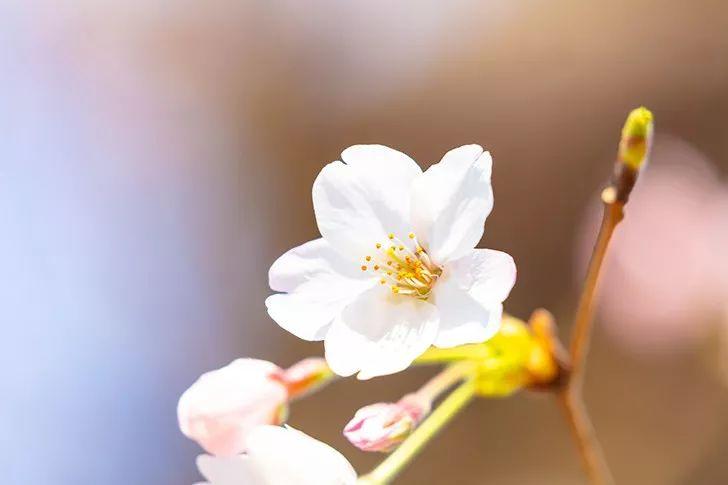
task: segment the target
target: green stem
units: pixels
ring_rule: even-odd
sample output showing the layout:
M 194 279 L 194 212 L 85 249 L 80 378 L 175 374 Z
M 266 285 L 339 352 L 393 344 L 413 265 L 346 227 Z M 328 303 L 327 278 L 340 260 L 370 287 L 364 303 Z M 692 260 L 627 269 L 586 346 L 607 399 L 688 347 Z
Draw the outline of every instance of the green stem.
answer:
M 475 377 L 473 375 L 455 389 L 421 424 L 400 446 L 369 474 L 360 478 L 359 483 L 383 485 L 388 484 L 394 479 L 438 432 L 468 404 L 475 395 L 476 389 Z
M 473 374 L 475 364 L 470 361 L 463 361 L 454 363 L 448 366 L 422 386 L 415 394 L 422 399 L 431 403 L 439 397 L 444 392 L 450 388 L 456 383 Z
M 481 360 L 487 356 L 487 352 L 482 344 L 470 344 L 449 348 L 443 348 L 431 347 L 415 360 L 414 364 L 436 364 L 468 359 L 471 360 Z

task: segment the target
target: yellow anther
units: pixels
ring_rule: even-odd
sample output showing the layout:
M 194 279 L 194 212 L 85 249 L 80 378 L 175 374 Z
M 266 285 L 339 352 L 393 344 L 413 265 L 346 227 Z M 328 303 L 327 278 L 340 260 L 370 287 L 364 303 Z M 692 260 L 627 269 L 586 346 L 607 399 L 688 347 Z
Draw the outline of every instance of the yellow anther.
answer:
M 399 288 L 396 286 L 392 286 L 391 289 L 393 293 L 397 294 L 399 292 Z
M 399 246 L 399 248 L 398 248 L 400 251 L 404 250 L 404 246 Z
M 394 234 L 390 233 L 388 236 L 389 239 L 392 240 L 394 239 Z
M 379 270 L 380 266 L 379 268 L 379 265 L 374 265 L 374 270 Z
M 376 243 L 376 248 L 379 249 L 382 247 L 381 243 Z
M 390 266 L 394 263 L 391 261 L 387 261 L 387 265 Z
M 371 256 L 366 256 L 366 261 L 371 261 L 372 257 L 371 259 Z
M 408 237 L 411 239 L 414 239 L 415 238 L 415 234 L 413 233 L 409 233 Z
M 387 275 L 390 276 L 393 274 L 392 271 L 387 271 Z
M 380 284 L 384 285 L 386 282 L 387 281 L 383 278 L 381 279 L 380 280 Z
M 367 266 L 366 265 L 362 265 L 361 268 L 362 271 L 366 271 L 367 270 Z

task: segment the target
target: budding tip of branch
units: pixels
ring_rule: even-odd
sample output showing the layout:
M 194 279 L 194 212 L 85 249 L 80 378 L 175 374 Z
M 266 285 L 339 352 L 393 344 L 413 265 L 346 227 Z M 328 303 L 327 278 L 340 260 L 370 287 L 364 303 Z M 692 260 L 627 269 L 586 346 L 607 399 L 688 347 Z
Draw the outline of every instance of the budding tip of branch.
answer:
M 621 137 L 619 148 L 619 162 L 636 171 L 640 169 L 644 164 L 648 157 L 653 129 L 653 115 L 646 107 L 640 107 L 631 111 L 628 116 L 623 127 Z

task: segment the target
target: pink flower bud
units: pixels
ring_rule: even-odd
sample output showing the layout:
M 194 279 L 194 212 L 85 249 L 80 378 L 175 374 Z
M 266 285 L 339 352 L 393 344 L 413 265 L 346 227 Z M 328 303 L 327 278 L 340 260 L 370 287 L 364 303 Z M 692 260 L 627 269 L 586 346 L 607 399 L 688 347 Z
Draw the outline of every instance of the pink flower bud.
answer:
M 314 357 L 307 358 L 282 371 L 278 376 L 286 387 L 291 398 L 296 398 L 313 391 L 325 383 L 334 375 L 323 358 Z
M 429 403 L 424 403 L 414 395 L 408 395 L 396 403 L 379 403 L 366 406 L 357 411 L 354 417 L 346 426 L 343 433 L 352 444 L 363 451 L 372 451 L 387 452 L 392 450 L 404 440 L 410 434 L 429 411 Z
M 249 431 L 257 426 L 265 424 L 279 424 L 284 420 L 288 395 L 286 388 L 275 376 L 282 370 L 274 364 L 266 361 L 254 359 L 237 359 L 225 367 L 203 374 L 180 398 L 178 405 L 178 418 L 181 431 L 188 437 L 196 441 L 209 453 L 219 456 L 231 456 L 246 451 L 246 437 Z

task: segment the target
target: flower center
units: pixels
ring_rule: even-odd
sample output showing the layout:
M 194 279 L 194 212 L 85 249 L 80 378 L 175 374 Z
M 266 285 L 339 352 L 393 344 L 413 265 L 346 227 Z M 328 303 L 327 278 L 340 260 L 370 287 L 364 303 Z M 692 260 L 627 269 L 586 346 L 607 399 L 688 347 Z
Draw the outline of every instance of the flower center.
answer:
M 380 276 L 380 284 L 389 285 L 393 294 L 404 295 L 410 295 L 425 301 L 429 296 L 433 286 L 442 273 L 442 269 L 433 263 L 426 252 L 418 243 L 414 233 L 409 233 L 408 238 L 410 242 L 405 243 L 393 234 L 389 234 L 387 244 L 376 243 L 374 252 L 370 255 L 365 256 L 365 263 L 360 267 L 363 272 L 371 271 Z

